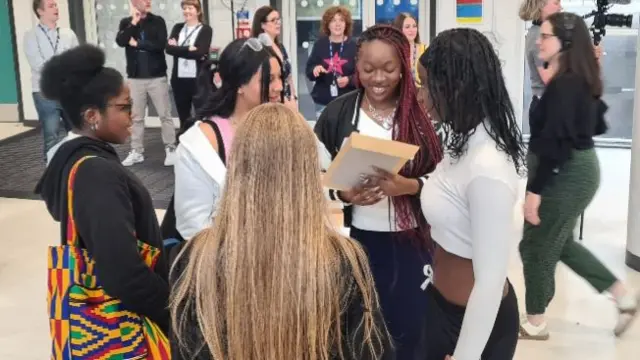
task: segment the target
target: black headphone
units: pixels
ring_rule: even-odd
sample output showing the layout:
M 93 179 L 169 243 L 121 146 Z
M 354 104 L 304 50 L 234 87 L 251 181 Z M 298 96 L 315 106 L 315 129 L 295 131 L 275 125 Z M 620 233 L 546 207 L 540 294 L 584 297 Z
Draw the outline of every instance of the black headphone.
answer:
M 563 35 L 560 38 L 562 42 L 561 46 L 563 52 L 568 49 L 572 46 L 573 38 L 573 34 L 575 27 L 575 16 L 571 13 L 563 13 L 562 16 L 563 31 Z

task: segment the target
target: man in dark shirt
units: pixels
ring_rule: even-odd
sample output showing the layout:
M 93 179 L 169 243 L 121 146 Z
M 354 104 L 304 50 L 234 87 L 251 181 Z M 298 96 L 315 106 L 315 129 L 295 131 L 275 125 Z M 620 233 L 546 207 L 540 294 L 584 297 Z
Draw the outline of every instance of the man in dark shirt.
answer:
M 162 139 L 165 146 L 166 155 L 164 165 L 169 166 L 174 165 L 176 136 L 173 120 L 171 114 L 171 105 L 167 75 L 167 66 L 164 52 L 167 39 L 167 31 L 164 19 L 151 13 L 151 0 L 131 0 L 131 16 L 121 20 L 116 38 L 117 45 L 125 48 L 127 67 L 127 72 L 133 105 L 132 112 L 133 121 L 130 152 L 123 162 L 123 166 L 130 166 L 144 161 L 144 121 L 147 103 L 147 96 L 151 98 L 161 121 Z

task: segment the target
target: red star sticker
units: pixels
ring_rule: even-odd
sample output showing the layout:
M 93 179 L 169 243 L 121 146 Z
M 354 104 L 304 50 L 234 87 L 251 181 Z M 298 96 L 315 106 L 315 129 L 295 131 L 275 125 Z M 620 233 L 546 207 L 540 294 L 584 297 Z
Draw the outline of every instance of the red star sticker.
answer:
M 335 71 L 336 73 L 340 75 L 344 75 L 342 67 L 348 62 L 348 60 L 342 59 L 338 56 L 340 55 L 336 53 L 337 54 L 334 54 L 333 58 L 324 59 L 323 61 L 327 64 L 327 72 L 331 73 Z

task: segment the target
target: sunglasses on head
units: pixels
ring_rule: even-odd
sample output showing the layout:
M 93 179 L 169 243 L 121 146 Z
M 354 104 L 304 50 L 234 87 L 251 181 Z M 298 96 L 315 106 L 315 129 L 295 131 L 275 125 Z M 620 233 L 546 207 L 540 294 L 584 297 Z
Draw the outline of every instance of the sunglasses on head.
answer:
M 254 51 L 258 52 L 262 50 L 266 47 L 270 47 L 273 46 L 273 42 L 267 34 L 263 33 L 256 38 L 248 38 L 241 48 L 248 47 Z

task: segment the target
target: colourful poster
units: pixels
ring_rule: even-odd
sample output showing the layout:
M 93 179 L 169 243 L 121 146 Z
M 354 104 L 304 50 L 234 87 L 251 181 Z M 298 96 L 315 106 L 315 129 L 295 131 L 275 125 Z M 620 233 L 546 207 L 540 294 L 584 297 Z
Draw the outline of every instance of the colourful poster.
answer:
M 458 23 L 465 24 L 478 24 L 483 22 L 483 0 L 456 0 L 456 19 Z

